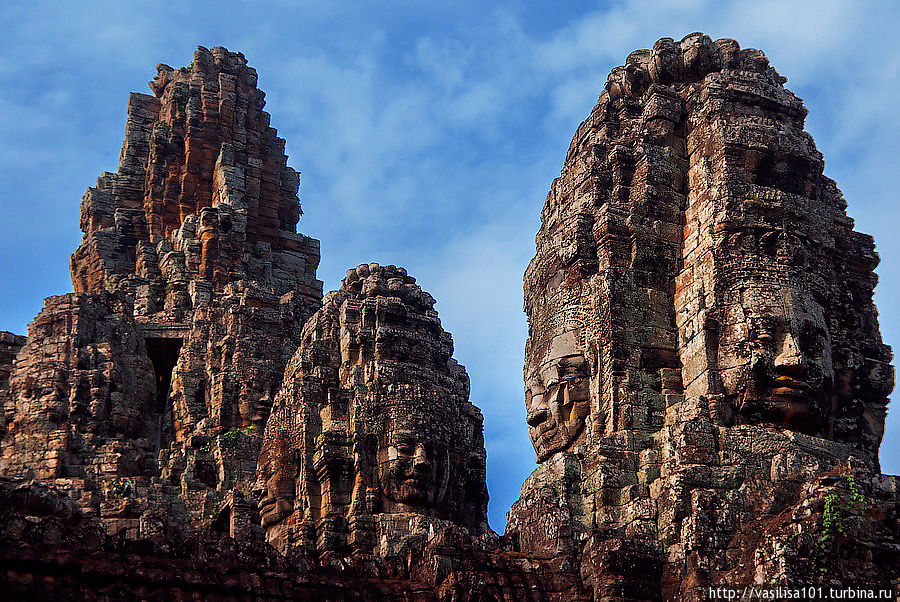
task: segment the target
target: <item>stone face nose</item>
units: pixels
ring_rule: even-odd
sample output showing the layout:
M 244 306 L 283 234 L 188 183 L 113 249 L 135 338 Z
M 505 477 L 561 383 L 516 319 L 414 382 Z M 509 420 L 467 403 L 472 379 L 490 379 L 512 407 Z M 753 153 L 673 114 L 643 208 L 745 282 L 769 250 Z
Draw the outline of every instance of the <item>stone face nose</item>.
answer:
M 421 472 L 426 471 L 430 468 L 431 464 L 424 446 L 425 445 L 419 444 L 416 447 L 413 462 L 414 469 Z
M 786 333 L 779 351 L 774 360 L 774 366 L 777 373 L 787 376 L 803 376 L 806 372 L 807 364 L 807 360 L 797 344 L 796 335 L 791 332 Z
M 267 483 L 266 483 L 264 470 L 258 470 L 256 480 L 251 487 L 250 493 L 255 501 L 259 502 L 266 498 L 268 491 Z
M 532 407 L 528 412 L 526 420 L 528 425 L 532 427 L 535 427 L 546 421 L 549 415 L 548 409 L 542 405 L 538 407 Z
M 537 383 L 531 384 L 526 387 L 526 423 L 533 428 L 542 423 L 548 418 L 549 410 L 547 397 L 549 392 L 539 380 Z
M 564 381 L 560 381 L 556 387 L 551 398 L 557 405 L 566 405 L 569 403 L 570 391 L 569 385 Z

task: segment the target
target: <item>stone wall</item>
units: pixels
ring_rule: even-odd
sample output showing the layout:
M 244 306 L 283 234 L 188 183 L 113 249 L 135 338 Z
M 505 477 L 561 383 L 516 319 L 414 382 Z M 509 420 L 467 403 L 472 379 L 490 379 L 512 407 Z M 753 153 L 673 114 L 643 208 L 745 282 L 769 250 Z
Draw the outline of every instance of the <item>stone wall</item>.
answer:
M 863 521 L 896 515 L 896 482 L 880 476 L 877 456 L 893 374 L 890 349 L 882 344 L 872 298 L 877 260 L 871 237 L 855 232 L 836 184 L 822 175 L 823 158 L 802 126 L 806 111 L 759 50 L 741 49 L 736 42 L 692 33 L 679 43 L 667 38 L 629 55 L 625 66 L 614 68 L 596 106 L 574 135 L 561 176 L 554 181 L 542 212 L 537 251 L 525 275 L 525 306 L 529 321 L 525 374 L 529 429 L 540 466 L 526 482 L 509 515 L 508 535 L 519 549 L 544 557 L 564 557 L 579 565 L 595 597 L 618 595 L 636 599 L 705 599 L 704 586 L 727 579 L 799 582 L 805 579 L 889 579 L 895 560 L 896 523 L 878 523 L 888 536 L 859 532 L 859 545 L 878 550 L 872 568 L 820 571 L 824 561 L 791 544 L 823 528 L 796 524 L 803 511 L 821 518 L 825 496 L 846 501 L 848 483 L 869 482 L 871 505 Z M 761 537 L 753 555 L 744 549 L 751 534 Z M 763 547 L 779 559 L 763 559 Z
M 81 515 L 77 506 L 57 489 L 37 483 L 0 479 L 0 583 L 6 600 L 49 598 L 68 600 L 173 599 L 215 600 L 234 599 L 435 601 L 440 600 L 584 600 L 576 577 L 559 563 L 539 561 L 500 549 L 496 535 L 473 538 L 458 527 L 448 527 L 430 536 L 427 542 L 420 538 L 407 554 L 376 565 L 364 558 L 332 558 L 319 562 L 299 548 L 282 554 L 267 544 L 211 532 L 166 534 L 136 540 L 108 535 L 99 521 Z

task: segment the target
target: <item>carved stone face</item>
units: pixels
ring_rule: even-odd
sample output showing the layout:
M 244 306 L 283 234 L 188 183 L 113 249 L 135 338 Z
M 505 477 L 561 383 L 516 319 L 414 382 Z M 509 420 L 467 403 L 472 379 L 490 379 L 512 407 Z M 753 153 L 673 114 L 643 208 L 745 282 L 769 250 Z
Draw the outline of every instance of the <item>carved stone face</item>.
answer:
M 264 440 L 259 460 L 256 489 L 260 498 L 259 507 L 262 528 L 267 531 L 284 522 L 294 511 L 294 503 L 296 491 L 297 466 L 292 452 L 285 438 L 271 437 Z
M 527 371 L 525 393 L 527 417 L 529 431 L 539 463 L 554 453 L 570 448 L 584 429 L 585 418 L 589 412 L 589 366 L 575 332 L 570 331 L 556 336 L 552 339 L 549 349 L 539 362 Z
M 378 475 L 387 511 L 421 511 L 438 506 L 446 493 L 449 477 L 449 467 L 448 448 L 435 437 L 428 436 L 420 424 L 417 429 L 409 416 L 395 416 L 389 421 L 377 453 Z
M 813 434 L 823 433 L 831 416 L 834 374 L 830 336 L 823 309 L 809 293 L 791 288 L 758 287 L 741 290 L 741 302 L 729 307 L 719 340 L 718 364 L 723 391 L 740 415 L 751 422 L 776 424 Z

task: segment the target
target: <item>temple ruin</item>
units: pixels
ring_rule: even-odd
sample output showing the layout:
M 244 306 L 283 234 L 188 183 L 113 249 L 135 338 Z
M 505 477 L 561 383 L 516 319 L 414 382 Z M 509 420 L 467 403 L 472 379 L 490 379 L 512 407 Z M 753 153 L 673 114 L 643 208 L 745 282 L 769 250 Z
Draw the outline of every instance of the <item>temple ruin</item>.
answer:
M 523 376 L 527 424 L 538 466 L 522 487 L 502 536 L 488 527 L 483 419 L 430 297 L 403 268 L 366 263 L 348 271 L 339 289 L 322 296 L 318 242 L 299 233 L 298 179 L 266 114 L 254 71 L 240 53 L 200 47 L 188 68 L 157 67 L 151 95 L 131 94 L 118 172 L 103 175 L 81 202 L 83 241 L 71 259 L 74 293 L 49 298 L 24 337 L 0 332 L 0 553 L 3 590 L 14 599 L 227 598 L 389 600 L 707 600 L 710 586 L 755 584 L 880 586 L 900 594 L 900 477 L 881 475 L 878 453 L 894 378 L 891 349 L 882 343 L 873 297 L 878 259 L 872 238 L 855 231 L 846 204 L 803 124 L 807 111 L 761 52 L 696 33 L 677 41 L 665 37 L 613 69 L 594 109 L 578 128 L 543 207 L 535 254 L 523 278 L 528 329 Z

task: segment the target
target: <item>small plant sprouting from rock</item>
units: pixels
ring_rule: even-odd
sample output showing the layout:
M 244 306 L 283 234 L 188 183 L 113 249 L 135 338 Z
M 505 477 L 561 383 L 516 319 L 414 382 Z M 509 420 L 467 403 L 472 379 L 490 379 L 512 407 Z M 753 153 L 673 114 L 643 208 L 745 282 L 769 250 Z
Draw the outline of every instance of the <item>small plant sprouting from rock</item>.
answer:
M 846 527 L 844 521 L 851 513 L 863 512 L 869 504 L 852 475 L 846 478 L 850 493 L 848 501 L 842 503 L 837 493 L 828 494 L 825 499 L 821 527 L 814 535 L 814 564 L 820 574 L 824 576 L 828 571 L 830 558 L 836 535 L 846 536 Z
M 252 435 L 252 426 L 249 426 L 242 429 L 236 428 L 230 429 L 223 434 L 224 443 L 225 447 L 232 448 L 237 446 L 242 436 L 248 436 Z
M 859 488 L 853 476 L 852 475 L 847 477 L 849 489 L 850 489 L 850 505 L 864 512 L 868 507 L 868 501 L 865 496 Z
M 121 498 L 130 497 L 134 489 L 133 481 L 129 478 L 118 478 L 112 483 L 111 491 L 115 496 Z
M 811 532 L 796 531 L 788 538 L 778 557 L 784 557 L 787 553 L 798 540 L 803 542 L 801 546 L 809 550 L 814 574 L 819 577 L 824 577 L 828 574 L 833 555 L 836 535 L 847 536 L 847 528 L 844 520 L 853 514 L 860 514 L 865 511 L 868 506 L 868 501 L 852 475 L 846 477 L 850 497 L 843 504 L 838 493 L 830 493 L 825 497 L 821 523 L 819 528 Z
M 213 519 L 221 509 L 225 501 L 219 492 L 213 491 L 210 496 L 210 499 L 212 503 L 210 507 L 208 507 L 207 514 L 207 518 Z
M 242 433 L 243 432 L 239 429 L 234 428 L 227 431 L 223 434 L 224 442 L 225 446 L 231 448 L 236 446 Z
M 233 428 L 223 433 L 221 447 L 223 454 L 225 449 L 236 450 L 241 442 L 242 438 L 254 436 L 254 430 L 252 424 L 242 428 Z M 225 461 L 231 475 L 230 489 L 234 489 L 238 487 L 239 477 L 238 473 L 239 467 L 239 460 L 236 452 L 226 454 Z
M 830 558 L 836 535 L 845 536 L 847 532 L 844 521 L 851 513 L 862 512 L 868 507 L 868 502 L 852 475 L 846 478 L 850 492 L 849 499 L 841 504 L 840 497 L 837 493 L 830 493 L 825 498 L 821 526 L 811 533 L 797 532 L 790 536 L 778 556 L 783 557 L 790 548 L 797 540 L 802 538 L 811 551 L 811 558 L 814 571 L 820 576 L 824 576 L 828 571 Z

